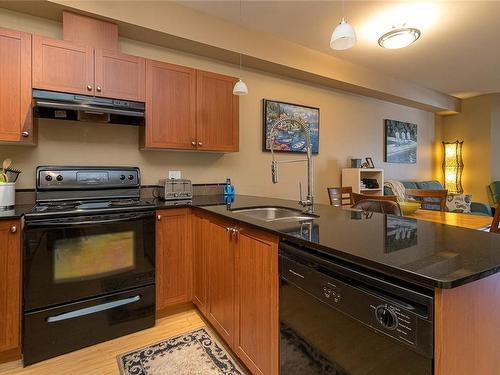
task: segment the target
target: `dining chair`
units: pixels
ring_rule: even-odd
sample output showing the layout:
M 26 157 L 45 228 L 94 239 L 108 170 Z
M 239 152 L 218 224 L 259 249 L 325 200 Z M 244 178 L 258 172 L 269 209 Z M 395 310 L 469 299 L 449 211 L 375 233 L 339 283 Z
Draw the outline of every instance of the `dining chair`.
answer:
M 495 211 L 495 214 L 490 228 L 490 232 L 493 233 L 500 233 L 500 227 L 499 229 L 500 221 L 500 203 L 499 203 Z
M 351 206 L 352 202 L 351 193 L 352 195 L 352 187 L 329 187 L 327 189 L 330 201 L 330 205 L 338 207 L 347 206 Z
M 406 189 L 406 196 L 416 198 L 421 198 L 423 203 L 422 208 L 426 210 L 426 206 L 439 206 L 439 211 L 446 212 L 446 200 L 448 192 L 447 190 L 427 189 Z
M 397 197 L 394 195 L 383 195 L 381 196 L 369 195 L 354 193 L 351 194 L 353 204 L 355 204 L 363 200 L 372 200 L 387 201 L 391 201 L 397 203 Z
M 364 211 L 375 212 L 386 214 L 390 214 L 400 216 L 402 216 L 402 211 L 398 203 L 390 200 L 370 199 L 363 199 L 356 203 L 351 207 L 354 209 L 360 209 Z

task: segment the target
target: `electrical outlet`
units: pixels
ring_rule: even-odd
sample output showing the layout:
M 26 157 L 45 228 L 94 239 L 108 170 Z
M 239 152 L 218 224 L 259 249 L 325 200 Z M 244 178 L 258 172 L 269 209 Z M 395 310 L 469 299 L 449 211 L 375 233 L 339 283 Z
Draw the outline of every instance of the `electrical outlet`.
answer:
M 181 171 L 169 171 L 169 179 L 180 179 L 181 177 Z

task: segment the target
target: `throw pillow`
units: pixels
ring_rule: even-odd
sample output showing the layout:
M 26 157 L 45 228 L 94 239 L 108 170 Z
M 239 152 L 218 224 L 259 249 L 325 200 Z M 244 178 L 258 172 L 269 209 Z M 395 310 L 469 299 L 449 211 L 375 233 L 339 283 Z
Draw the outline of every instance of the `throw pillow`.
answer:
M 464 194 L 448 194 L 447 198 L 446 207 L 449 212 L 464 213 L 471 213 L 471 208 L 472 196 Z

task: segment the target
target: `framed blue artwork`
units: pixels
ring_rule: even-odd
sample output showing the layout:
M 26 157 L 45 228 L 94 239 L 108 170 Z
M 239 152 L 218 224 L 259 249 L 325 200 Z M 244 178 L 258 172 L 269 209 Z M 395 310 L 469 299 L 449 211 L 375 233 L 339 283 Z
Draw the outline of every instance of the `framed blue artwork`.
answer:
M 302 118 L 309 126 L 310 130 L 310 137 L 313 153 L 318 155 L 319 149 L 319 119 L 320 117 L 319 108 L 271 100 L 263 99 L 263 151 L 270 151 L 270 143 L 269 136 L 272 125 L 283 115 Z M 306 137 L 303 131 L 298 128 L 291 128 L 287 125 L 282 128 L 278 129 L 273 141 L 273 151 L 278 152 L 283 152 L 306 153 Z

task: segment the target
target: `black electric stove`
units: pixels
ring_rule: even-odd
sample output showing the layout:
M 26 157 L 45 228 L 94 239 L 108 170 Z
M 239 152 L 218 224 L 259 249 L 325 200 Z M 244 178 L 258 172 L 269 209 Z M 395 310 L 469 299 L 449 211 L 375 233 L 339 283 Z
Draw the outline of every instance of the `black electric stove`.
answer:
M 36 204 L 32 210 L 25 215 L 25 226 L 23 246 L 23 358 L 26 365 L 153 326 L 155 321 L 155 237 L 154 204 L 140 199 L 140 172 L 138 168 L 124 167 L 48 167 L 37 167 Z
M 36 203 L 32 210 L 26 213 L 27 220 L 51 217 L 105 213 L 150 210 L 154 210 L 154 204 L 149 201 L 140 199 L 140 172 L 138 168 L 128 167 L 49 167 L 37 167 L 37 174 Z

